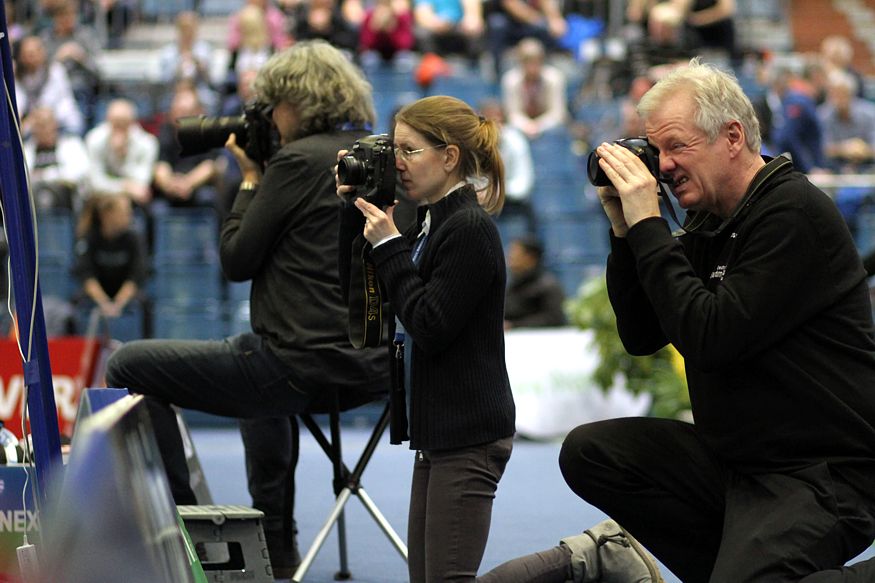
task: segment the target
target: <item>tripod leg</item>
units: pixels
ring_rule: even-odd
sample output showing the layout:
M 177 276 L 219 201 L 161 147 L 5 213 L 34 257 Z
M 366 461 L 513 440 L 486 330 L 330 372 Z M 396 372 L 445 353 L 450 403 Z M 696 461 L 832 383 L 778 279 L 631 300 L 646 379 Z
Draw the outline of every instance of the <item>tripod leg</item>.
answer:
M 291 580 L 293 583 L 300 583 L 306 574 L 331 531 L 332 526 L 336 523 L 343 512 L 343 508 L 349 499 L 351 492 L 348 488 L 340 491 L 333 509 L 325 523 L 316 536 L 313 542 Z
M 349 571 L 348 564 L 347 545 L 346 532 L 345 513 L 342 509 L 338 515 L 337 522 L 338 545 L 339 555 L 339 571 L 334 575 L 334 579 L 338 581 L 347 580 L 352 578 L 351 572 Z M 347 488 L 344 492 L 349 491 Z
M 388 521 L 367 494 L 363 488 L 359 487 L 356 493 L 364 506 L 387 537 L 406 562 L 408 558 L 408 553 L 407 548 L 404 542 L 394 530 Z

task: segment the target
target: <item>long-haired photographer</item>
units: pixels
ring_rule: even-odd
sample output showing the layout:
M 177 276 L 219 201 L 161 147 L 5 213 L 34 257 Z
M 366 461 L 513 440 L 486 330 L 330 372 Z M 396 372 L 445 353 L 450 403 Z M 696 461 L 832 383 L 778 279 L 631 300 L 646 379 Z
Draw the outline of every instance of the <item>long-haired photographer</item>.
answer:
M 341 296 L 337 270 L 338 205 L 333 174 L 337 150 L 366 135 L 375 118 L 370 84 L 339 50 L 322 41 L 301 42 L 272 57 L 260 70 L 255 81 L 256 92 L 278 135 L 279 149 L 256 161 L 238 143 L 247 124 L 231 124 L 239 134 L 230 133 L 226 145 L 240 165 L 243 181 L 232 208 L 221 227 L 220 254 L 224 274 L 232 281 L 252 280 L 250 307 L 252 331 L 218 341 L 143 340 L 123 346 L 108 362 L 108 383 L 146 396 L 176 503 L 195 503 L 182 446 L 171 404 L 240 419 L 252 504 L 265 513 L 264 528 L 275 577 L 291 577 L 298 562 L 293 516 L 294 478 L 298 432 L 294 414 L 321 409 L 326 387 L 338 387 L 343 408 L 359 405 L 383 395 L 388 385 L 388 368 L 383 350 L 355 350 L 348 340 L 346 308 Z M 269 140 L 247 137 L 247 146 Z

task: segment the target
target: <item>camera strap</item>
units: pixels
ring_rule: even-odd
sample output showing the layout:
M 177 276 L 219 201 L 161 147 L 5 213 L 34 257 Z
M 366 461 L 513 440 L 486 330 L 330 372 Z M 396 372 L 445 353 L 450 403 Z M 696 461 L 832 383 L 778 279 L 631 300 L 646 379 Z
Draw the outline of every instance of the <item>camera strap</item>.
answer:
M 351 248 L 350 278 L 349 285 L 348 334 L 351 344 L 357 349 L 381 346 L 383 339 L 383 329 L 382 292 L 374 263 L 370 255 L 372 247 L 360 233 L 353 241 Z
M 716 216 L 706 212 L 690 214 L 686 225 L 681 224 L 671 203 L 666 185 L 663 181 L 659 181 L 660 195 L 671 217 L 680 228 L 683 233 L 711 238 L 716 237 L 738 217 L 740 213 L 755 202 L 757 196 L 763 192 L 762 186 L 778 171 L 793 164 L 786 153 L 772 159 L 757 173 L 744 196 L 730 216 L 726 217 L 715 229 L 707 231 L 700 230 L 710 218 Z

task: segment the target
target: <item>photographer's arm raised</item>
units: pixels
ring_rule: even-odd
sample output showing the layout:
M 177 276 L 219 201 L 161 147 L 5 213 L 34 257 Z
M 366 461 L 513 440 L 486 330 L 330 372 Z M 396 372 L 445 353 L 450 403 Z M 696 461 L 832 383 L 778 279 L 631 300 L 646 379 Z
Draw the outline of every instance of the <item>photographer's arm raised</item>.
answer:
M 642 220 L 660 216 L 658 186 L 654 177 L 637 156 L 627 148 L 613 144 L 604 143 L 598 147 L 599 164 L 614 187 L 599 188 L 599 198 L 612 226 L 615 236 L 624 237 L 630 228 Z

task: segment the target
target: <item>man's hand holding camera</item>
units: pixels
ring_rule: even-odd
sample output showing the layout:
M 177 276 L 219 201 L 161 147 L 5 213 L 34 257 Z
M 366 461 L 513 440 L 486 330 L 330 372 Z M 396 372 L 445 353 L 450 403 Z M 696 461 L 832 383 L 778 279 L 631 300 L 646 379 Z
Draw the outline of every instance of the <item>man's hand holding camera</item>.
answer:
M 599 166 L 613 185 L 598 187 L 598 195 L 605 212 L 609 219 L 615 236 L 625 237 L 629 229 L 640 221 L 647 218 L 660 216 L 658 188 L 657 182 L 653 175 L 637 155 L 626 147 L 610 143 L 604 143 L 596 149 Z
M 260 182 L 262 175 L 262 169 L 260 165 L 249 157 L 244 149 L 238 145 L 236 134 L 232 133 L 228 136 L 225 147 L 235 158 L 239 166 L 243 182 L 247 182 L 256 184 Z

